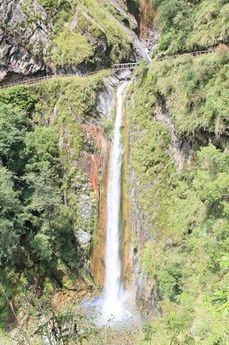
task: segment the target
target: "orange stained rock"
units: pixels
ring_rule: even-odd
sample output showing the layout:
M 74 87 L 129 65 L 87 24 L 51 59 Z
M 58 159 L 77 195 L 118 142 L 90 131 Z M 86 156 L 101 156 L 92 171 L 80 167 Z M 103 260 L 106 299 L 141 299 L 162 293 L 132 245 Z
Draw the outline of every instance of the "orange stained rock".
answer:
M 143 39 L 147 39 L 149 35 L 149 30 L 152 28 L 153 24 L 156 14 L 156 12 L 152 5 L 152 1 L 150 0 L 141 0 L 140 3 L 140 37 Z

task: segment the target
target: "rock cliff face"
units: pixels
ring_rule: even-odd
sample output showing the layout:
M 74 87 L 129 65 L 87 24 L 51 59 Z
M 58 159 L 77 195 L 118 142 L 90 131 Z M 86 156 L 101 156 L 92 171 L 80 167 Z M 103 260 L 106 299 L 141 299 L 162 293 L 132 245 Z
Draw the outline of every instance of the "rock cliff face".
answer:
M 0 77 L 4 84 L 20 78 L 27 78 L 48 73 L 67 72 L 82 73 L 95 68 L 108 66 L 110 62 L 109 57 L 111 48 L 108 43 L 107 34 L 95 23 L 94 19 L 81 9 L 73 14 L 67 24 L 71 32 L 78 28 L 83 17 L 87 24 L 84 29 L 80 28 L 80 34 L 86 37 L 88 41 L 94 49 L 94 61 L 86 61 L 78 65 L 65 65 L 58 67 L 49 55 L 52 50 L 57 48 L 53 46 L 53 39 L 54 23 L 50 15 L 37 0 L 2 0 L 0 4 L 0 17 L 1 21 L 0 32 Z M 92 117 L 86 122 L 81 125 L 86 146 L 90 149 L 81 151 L 78 163 L 88 178 L 85 189 L 90 187 L 95 196 L 100 199 L 99 208 L 99 224 L 94 247 L 92 267 L 93 273 L 97 281 L 102 285 L 104 277 L 104 267 L 103 256 L 105 239 L 106 199 L 106 179 L 107 153 L 109 149 L 109 145 L 104 136 L 102 125 L 102 118 L 110 116 L 114 103 L 114 89 L 119 79 L 106 79 L 104 83 L 104 89 L 98 94 L 96 112 L 101 116 L 96 119 Z M 129 0 L 125 6 L 123 1 L 115 3 L 111 1 L 116 16 L 120 17 L 119 26 L 130 40 L 132 45 L 132 49 L 130 57 L 134 60 L 140 56 L 146 57 L 145 46 L 141 44 L 136 32 L 144 39 L 152 38 L 153 27 L 148 27 L 148 22 L 153 19 L 154 12 L 149 2 L 141 3 L 141 9 L 137 9 L 136 3 L 130 18 L 127 14 L 130 8 Z M 87 232 L 87 218 L 93 218 L 95 204 L 83 190 L 82 194 L 78 193 L 79 197 L 78 203 L 82 212 L 80 216 L 83 226 L 76 231 L 77 240 L 83 248 L 91 246 L 92 240 L 91 228 Z M 134 273 L 138 277 L 137 296 L 138 301 L 144 306 L 151 307 L 155 305 L 154 301 L 156 294 L 154 287 L 148 284 L 139 266 L 138 247 L 133 249 Z M 133 217 L 132 222 L 135 231 L 141 242 L 140 246 L 143 246 L 148 237 L 143 217 L 137 203 L 136 191 L 133 187 L 131 195 Z M 70 129 L 62 126 L 60 132 L 60 150 L 66 151 L 67 159 L 74 165 L 74 152 L 71 152 L 71 145 L 72 135 Z M 130 261 L 127 254 L 125 271 L 130 272 Z M 89 26 L 97 26 L 98 32 L 94 37 Z M 134 18 L 137 10 L 139 10 L 138 27 Z M 136 186 L 134 174 L 130 180 Z M 57 114 L 53 108 L 53 122 Z M 72 189 L 76 188 L 74 179 Z M 101 179 L 103 179 L 103 186 L 101 190 Z M 126 245 L 130 250 L 130 242 Z M 123 74 L 120 78 L 127 77 Z M 146 291 L 144 286 L 148 286 Z
M 1 22 L 0 33 L 0 71 L 3 77 L 7 74 L 9 79 L 18 74 L 28 75 L 48 72 L 49 69 L 44 62 L 44 58 L 49 39 L 51 28 L 47 15 L 43 9 L 36 0 L 28 2 L 24 1 L 3 0 L 0 5 L 0 18 Z
M 0 78 L 7 82 L 13 80 L 23 77 L 23 78 L 49 73 L 54 73 L 58 69 L 55 62 L 50 57 L 51 50 L 55 48 L 53 41 L 54 20 L 39 3 L 35 0 L 28 1 L 24 0 L 17 1 L 9 0 L 3 0 L 0 5 L 0 23 Z M 106 55 L 108 47 L 105 34 L 102 34 L 95 38 L 85 29 L 83 34 L 94 48 L 94 52 L 97 62 L 102 60 L 106 61 Z M 76 72 L 85 71 L 91 68 L 90 63 L 78 66 L 63 66 L 59 70 L 64 73 L 69 72 Z M 78 24 L 77 13 L 68 24 L 70 32 L 73 31 Z
M 130 194 L 130 201 L 131 207 L 129 221 L 131 225 L 132 230 L 133 252 L 133 281 L 135 286 L 136 292 L 136 302 L 143 315 L 150 314 L 156 315 L 160 312 L 160 308 L 158 302 L 160 298 L 156 285 L 153 281 L 149 279 L 142 269 L 141 262 L 141 258 L 144 246 L 149 241 L 153 241 L 152 230 L 152 224 L 149 223 L 147 218 L 144 213 L 141 209 L 138 203 L 138 197 L 140 186 L 134 171 L 133 170 L 129 172 Z
M 161 122 L 168 131 L 170 136 L 171 142 L 169 149 L 169 153 L 172 159 L 173 159 L 176 166 L 177 171 L 180 172 L 182 171 L 184 167 L 191 163 L 191 148 L 192 150 L 191 143 L 186 138 L 179 135 L 171 118 L 167 109 L 166 108 L 165 103 L 162 102 L 157 104 L 156 109 L 155 120 Z
M 140 57 L 147 58 L 146 47 L 139 39 L 138 34 L 145 40 L 152 34 L 151 29 L 147 30 L 148 22 L 153 14 L 151 7 L 142 7 L 147 10 L 143 22 L 136 19 L 137 4 L 131 14 L 129 10 L 129 5 L 122 1 L 116 2 L 110 0 L 104 3 L 104 8 L 99 11 L 95 9 L 98 4 L 85 1 L 84 5 L 61 1 L 56 4 L 41 6 L 43 2 L 38 0 L 2 0 L 0 4 L 0 77 L 4 83 L 18 79 L 53 73 L 73 73 L 80 74 L 98 69 L 109 67 L 111 63 L 123 61 L 134 61 Z

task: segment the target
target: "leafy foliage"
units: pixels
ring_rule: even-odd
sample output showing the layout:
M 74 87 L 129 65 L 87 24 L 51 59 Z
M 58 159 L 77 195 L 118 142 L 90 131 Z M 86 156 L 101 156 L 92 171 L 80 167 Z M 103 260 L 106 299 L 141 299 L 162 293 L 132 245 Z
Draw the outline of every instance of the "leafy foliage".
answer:
M 75 65 L 79 64 L 87 59 L 87 60 L 93 55 L 93 51 L 92 47 L 84 36 L 79 33 L 65 29 L 65 30 L 60 33 L 56 38 L 54 42 L 56 46 L 53 55 L 53 60 L 57 66 L 71 65 Z
M 1 137 L 0 142 L 0 153 L 1 159 L 4 165 L 13 171 L 20 172 L 23 168 L 23 158 L 21 154 L 23 150 L 24 146 L 24 141 L 23 141 L 26 130 L 28 130 L 29 124 L 25 113 L 18 108 L 13 107 L 13 106 L 8 104 L 4 104 L 0 110 L 0 117 L 1 115 L 0 124 Z
M 158 14 L 156 23 L 161 33 L 159 44 L 158 51 L 162 53 L 171 54 L 187 51 L 192 51 L 204 49 L 218 44 L 224 42 L 226 43 L 228 39 L 228 31 L 227 18 L 229 7 L 228 2 L 220 0 L 214 1 L 203 0 L 199 1 L 179 0 L 153 0 L 153 5 L 157 8 Z
M 0 256 L 0 266 L 1 268 L 14 262 L 15 262 L 15 253 L 17 249 L 19 239 L 20 219 L 19 221 L 21 209 L 19 200 L 18 193 L 14 191 L 14 186 L 13 177 L 12 173 L 4 167 L 0 167 L 0 216 L 1 214 L 0 223 L 0 249 L 1 247 Z
M 80 2 L 67 0 L 67 1 L 40 0 L 41 5 L 43 5 L 53 24 L 53 35 L 46 58 L 48 62 L 54 64 L 58 67 L 65 66 L 75 66 L 81 63 L 96 63 L 98 59 L 98 46 L 100 49 L 101 41 L 103 46 L 107 48 L 107 55 L 102 63 L 112 62 L 116 62 L 128 59 L 131 52 L 131 44 L 130 39 L 120 22 L 120 13 L 117 14 L 112 4 L 105 1 L 95 0 L 85 0 Z M 114 15 L 110 12 L 114 11 Z
M 224 139 L 227 133 L 225 93 L 228 87 L 221 78 L 228 67 L 224 54 L 191 59 L 182 58 L 172 61 L 155 62 L 148 72 L 143 65 L 136 73 L 139 80 L 135 81 L 129 96 L 127 113 L 130 131 L 130 168 L 137 177 L 131 184 L 137 194 L 137 203 L 143 214 L 141 224 L 146 238 L 151 238 L 140 253 L 142 268 L 159 292 L 160 299 L 158 303 L 163 313 L 146 326 L 144 331 L 145 339 L 141 344 L 193 344 L 204 345 L 227 344 L 228 314 L 228 302 L 226 296 L 228 292 L 228 257 L 227 253 L 228 237 L 228 170 L 229 162 Z M 189 141 L 192 145 L 189 149 L 193 160 L 180 171 L 176 171 L 177 162 L 172 150 L 171 125 L 176 131 L 176 135 Z M 161 116 L 161 112 L 172 121 L 167 123 Z M 218 96 L 216 99 L 214 90 Z
M 89 78 L 62 79 L 38 85 L 33 88 L 17 87 L 1 91 L 0 96 L 0 129 L 2 134 L 0 140 L 0 217 L 0 281 L 10 297 L 16 298 L 25 293 L 32 284 L 36 292 L 42 293 L 48 278 L 52 287 L 64 287 L 67 275 L 70 281 L 82 274 L 82 268 L 88 264 L 91 243 L 86 246 L 82 247 L 78 240 L 77 233 L 82 229 L 90 234 L 94 231 L 97 199 L 93 192 L 79 154 L 85 150 L 95 152 L 95 147 L 86 147 L 86 142 L 82 128 L 82 124 L 91 117 L 98 116 L 95 109 L 97 94 L 103 87 L 102 79 L 108 73 L 101 73 Z M 0 322 L 4 325 L 9 315 L 6 303 L 3 297 L 0 301 Z

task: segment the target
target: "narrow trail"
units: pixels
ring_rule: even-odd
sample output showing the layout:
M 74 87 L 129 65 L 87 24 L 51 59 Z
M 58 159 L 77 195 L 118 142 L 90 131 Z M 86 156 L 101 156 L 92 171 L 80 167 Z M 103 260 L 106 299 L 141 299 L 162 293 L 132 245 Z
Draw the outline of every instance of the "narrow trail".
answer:
M 139 62 L 122 63 L 118 64 L 113 64 L 109 70 L 109 68 L 105 69 L 99 69 L 92 72 L 86 73 L 81 75 L 77 74 L 58 74 L 48 75 L 41 77 L 34 78 L 16 81 L 16 82 L 0 85 L 0 89 L 4 89 L 15 86 L 20 85 L 25 85 L 27 86 L 37 84 L 46 80 L 55 80 L 60 78 L 69 77 L 84 77 L 96 74 L 100 71 L 107 71 L 111 70 L 114 74 L 115 73 L 122 70 L 132 70 L 141 63 Z M 229 52 L 229 47 L 226 46 L 222 49 L 216 47 L 206 50 L 190 52 L 180 54 L 160 56 L 155 56 L 151 59 L 145 59 L 149 64 L 155 61 L 170 60 L 179 58 L 185 56 L 199 57 L 203 55 L 207 55 L 217 53 L 221 51 L 224 52 Z
M 32 85 L 37 84 L 46 80 L 56 80 L 62 78 L 71 77 L 75 77 L 79 78 L 81 77 L 85 77 L 96 74 L 96 73 L 104 71 L 108 71 L 111 70 L 114 74 L 118 71 L 125 70 L 132 70 L 140 63 L 138 62 L 131 63 L 133 62 L 129 63 L 116 64 L 112 65 L 110 69 L 109 68 L 105 69 L 99 69 L 92 72 L 85 73 L 81 75 L 77 74 L 56 74 L 48 75 L 41 77 L 37 77 L 29 79 L 20 80 L 12 83 L 9 83 L 5 85 L 0 85 L 0 89 L 3 89 L 19 85 Z
M 224 52 L 228 52 L 229 50 L 229 46 L 225 46 L 222 48 L 219 47 L 219 46 L 215 46 L 217 47 L 214 47 L 204 50 L 189 52 L 187 52 L 179 54 L 169 55 L 159 56 L 155 56 L 156 59 L 160 61 L 163 60 L 170 59 L 174 59 L 185 56 L 199 57 L 200 56 L 215 53 L 217 53 L 221 51 Z

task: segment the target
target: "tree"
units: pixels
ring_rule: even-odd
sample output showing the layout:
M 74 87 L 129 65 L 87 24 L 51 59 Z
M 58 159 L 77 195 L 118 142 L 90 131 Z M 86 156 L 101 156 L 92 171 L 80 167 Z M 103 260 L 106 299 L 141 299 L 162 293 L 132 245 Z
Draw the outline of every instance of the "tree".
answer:
M 1 132 L 0 141 L 0 161 L 9 169 L 18 174 L 22 174 L 24 166 L 24 161 L 23 150 L 25 145 L 24 142 L 25 134 L 28 129 L 29 124 L 25 113 L 18 108 L 11 105 L 6 105 L 4 104 L 0 106 L 0 134 Z
M 21 208 L 18 197 L 18 193 L 14 191 L 13 176 L 6 168 L 0 166 L 0 267 L 5 268 L 9 265 L 12 265 L 16 258 L 16 254 L 15 253 L 17 250 L 19 242 L 20 218 Z

